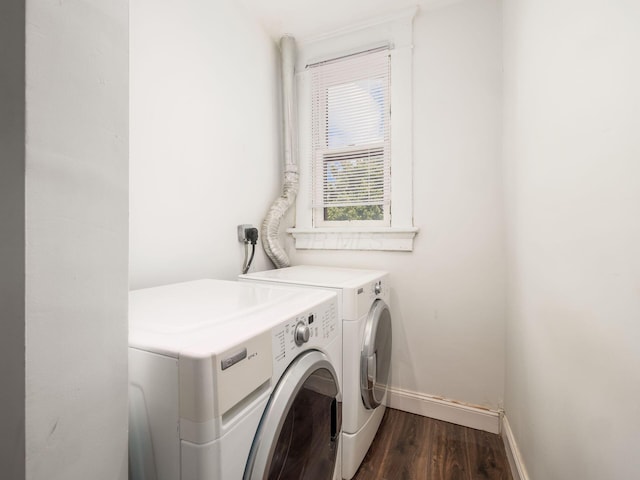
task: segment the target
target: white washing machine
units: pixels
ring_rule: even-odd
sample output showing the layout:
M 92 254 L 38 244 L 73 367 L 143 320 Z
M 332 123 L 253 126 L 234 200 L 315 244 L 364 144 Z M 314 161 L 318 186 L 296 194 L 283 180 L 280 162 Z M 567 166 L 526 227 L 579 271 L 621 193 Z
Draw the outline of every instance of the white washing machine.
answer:
M 311 288 L 321 288 L 337 292 L 339 297 L 340 315 L 343 321 L 343 371 L 342 478 L 349 480 L 355 475 L 376 434 L 384 413 L 390 369 L 391 345 L 391 316 L 389 308 L 390 286 L 388 272 L 380 271 L 311 266 L 295 266 L 287 268 L 241 275 L 240 280 L 268 284 L 295 285 Z
M 299 289 L 214 280 L 201 280 L 133 291 L 130 295 L 129 367 L 130 371 L 130 480 L 228 480 L 287 479 L 328 480 L 340 478 L 340 461 L 341 393 L 338 373 L 341 353 L 340 323 L 336 293 L 317 290 L 303 292 Z

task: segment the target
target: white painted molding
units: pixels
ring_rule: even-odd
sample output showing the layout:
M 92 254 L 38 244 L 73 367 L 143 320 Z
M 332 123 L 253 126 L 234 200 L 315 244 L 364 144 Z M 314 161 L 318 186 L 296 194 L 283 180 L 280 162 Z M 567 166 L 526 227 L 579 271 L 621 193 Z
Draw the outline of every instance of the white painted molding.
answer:
M 403 228 L 344 228 L 290 228 L 286 230 L 295 238 L 295 249 L 346 250 L 406 251 L 413 251 L 413 240 L 419 229 L 413 227 Z
M 432 418 L 496 434 L 500 434 L 501 418 L 501 412 L 476 406 L 467 405 L 452 400 L 390 387 L 387 394 L 387 403 L 389 407 L 423 416 Z
M 428 0 L 421 2 L 420 11 L 430 11 L 437 10 L 451 6 L 458 3 L 460 3 L 464 0 Z
M 529 477 L 527 473 L 517 444 L 506 415 L 503 415 L 502 420 L 502 438 L 504 443 L 507 456 L 510 466 L 512 474 L 514 480 L 529 480 Z
M 346 27 L 336 29 L 320 34 L 304 37 L 298 39 L 298 44 L 303 47 L 308 44 L 315 43 L 351 34 L 363 30 L 376 27 L 398 21 L 405 20 L 412 20 L 418 12 L 418 5 L 406 8 L 381 16 L 364 20 L 350 25 Z

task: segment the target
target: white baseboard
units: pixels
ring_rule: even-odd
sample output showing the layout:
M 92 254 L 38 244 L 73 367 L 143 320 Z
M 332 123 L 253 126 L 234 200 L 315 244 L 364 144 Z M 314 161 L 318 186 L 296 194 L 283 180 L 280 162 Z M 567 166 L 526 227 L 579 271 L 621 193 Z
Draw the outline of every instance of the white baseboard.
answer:
M 503 415 L 502 420 L 502 436 L 507 456 L 514 480 L 529 480 L 529 478 L 523 463 L 521 455 L 506 415 Z
M 501 422 L 501 412 L 468 405 L 451 400 L 395 388 L 388 388 L 387 403 L 389 407 L 423 416 L 445 421 L 468 427 L 485 431 L 496 434 L 500 434 Z

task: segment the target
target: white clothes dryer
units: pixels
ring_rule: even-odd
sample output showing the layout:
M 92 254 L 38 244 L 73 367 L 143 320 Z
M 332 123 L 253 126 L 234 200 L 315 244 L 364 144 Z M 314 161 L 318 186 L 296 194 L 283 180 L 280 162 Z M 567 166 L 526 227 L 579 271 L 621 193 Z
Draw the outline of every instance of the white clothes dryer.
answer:
M 246 480 L 281 479 L 334 480 L 340 477 L 341 392 L 338 373 L 341 353 L 341 332 L 336 293 L 214 280 L 200 280 L 133 291 L 130 295 L 129 359 L 130 405 L 130 480 Z
M 355 475 L 377 432 L 385 410 L 387 388 L 389 381 L 392 334 L 390 308 L 390 285 L 388 273 L 383 271 L 312 266 L 296 266 L 286 268 L 248 274 L 238 277 L 243 281 L 259 282 L 263 284 L 295 285 L 310 288 L 321 288 L 338 293 L 340 312 L 343 323 L 343 367 L 342 478 L 349 480 Z

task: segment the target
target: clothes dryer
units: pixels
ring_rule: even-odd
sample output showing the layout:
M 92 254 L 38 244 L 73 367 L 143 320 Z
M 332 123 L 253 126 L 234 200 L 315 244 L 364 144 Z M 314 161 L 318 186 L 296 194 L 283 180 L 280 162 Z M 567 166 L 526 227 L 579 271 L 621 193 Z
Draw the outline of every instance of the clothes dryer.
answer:
M 305 265 L 242 275 L 238 278 L 242 281 L 266 284 L 295 285 L 308 288 L 320 288 L 337 293 L 343 327 L 342 376 L 343 394 L 342 477 L 349 480 L 355 475 L 377 432 L 385 410 L 387 388 L 389 381 L 392 333 L 389 303 L 391 289 L 388 272 L 382 271 L 312 266 Z
M 200 280 L 134 291 L 130 295 L 129 363 L 130 367 L 130 479 L 135 480 L 177 480 L 338 479 L 340 475 L 341 392 L 338 377 L 341 350 L 340 325 L 336 293 L 213 280 Z

